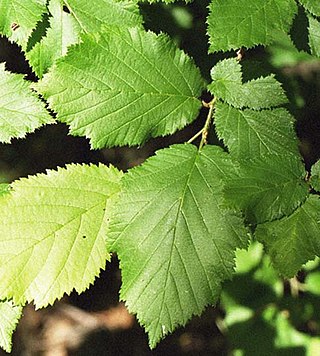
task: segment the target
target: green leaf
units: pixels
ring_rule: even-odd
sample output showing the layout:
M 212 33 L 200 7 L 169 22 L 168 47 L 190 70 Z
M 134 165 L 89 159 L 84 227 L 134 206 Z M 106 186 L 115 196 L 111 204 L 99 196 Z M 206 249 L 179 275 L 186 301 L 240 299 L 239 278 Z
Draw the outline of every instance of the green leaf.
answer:
M 249 109 L 239 110 L 221 102 L 217 102 L 215 112 L 215 125 L 218 136 L 228 148 L 231 154 L 240 159 L 254 158 L 263 156 L 267 154 L 292 154 L 299 157 L 298 142 L 294 128 L 294 119 L 286 109 L 278 108 L 271 110 L 254 111 Z
M 110 249 L 118 253 L 122 275 L 121 299 L 126 301 L 129 311 L 136 313 L 140 322 L 148 332 L 150 347 L 154 347 L 160 339 L 180 325 L 184 325 L 193 315 L 199 315 L 208 304 L 215 303 L 219 295 L 222 281 L 231 277 L 234 270 L 235 249 L 246 245 L 249 235 L 244 227 L 242 219 L 231 210 L 226 210 L 222 204 L 222 181 L 234 175 L 234 168 L 227 154 L 216 146 L 206 146 L 199 153 L 194 145 L 174 145 L 173 147 L 158 151 L 156 156 L 151 158 L 141 166 L 131 170 L 124 176 L 122 193 L 120 197 L 110 226 L 109 241 Z
M 162 3 L 169 4 L 176 3 L 179 1 L 177 0 L 147 0 L 147 2 L 151 4 L 158 3 Z M 192 2 L 194 0 L 183 0 L 183 2 L 187 4 Z
M 231 179 L 225 187 L 225 196 L 228 203 L 235 207 L 243 210 L 249 222 L 254 224 L 281 218 L 282 216 L 291 214 L 306 198 L 308 193 L 308 186 L 304 180 L 306 172 L 302 163 L 298 158 L 290 155 L 281 154 L 281 156 L 273 155 L 269 155 L 258 159 L 242 161 L 240 165 L 239 176 Z
M 6 352 L 10 353 L 12 348 L 12 335 L 17 325 L 19 320 L 22 315 L 22 307 L 14 305 L 11 301 L 4 301 L 0 303 L 0 347 L 4 349 Z
M 51 16 L 49 20 L 50 27 L 47 31 L 46 35 L 40 42 L 36 43 L 30 51 L 26 53 L 26 57 L 38 77 L 42 79 L 44 72 L 45 74 L 57 59 L 65 55 L 69 46 L 78 42 L 79 40 L 80 29 L 75 19 L 69 14 L 63 11 L 63 7 L 60 0 L 51 0 L 48 7 Z
M 320 296 L 320 272 L 311 272 L 313 273 L 308 273 L 304 282 L 304 290 L 314 294 L 318 296 Z
M 66 56 L 43 79 L 40 83 L 35 85 L 37 90 L 48 100 L 50 107 L 58 113 L 58 119 L 70 125 L 71 134 L 89 137 L 92 148 L 101 148 L 106 146 L 142 144 L 149 138 L 173 133 L 195 119 L 201 106 L 201 101 L 197 99 L 204 87 L 204 82 L 193 62 L 164 35 L 159 35 L 136 28 L 126 29 L 113 29 L 109 28 L 97 38 L 85 36 L 82 44 L 71 49 Z
M 273 75 L 252 80 L 243 84 L 242 81 L 242 73 L 240 63 L 234 58 L 230 58 L 219 62 L 212 68 L 211 75 L 213 82 L 208 87 L 211 93 L 216 97 L 235 107 L 240 108 L 246 107 L 254 109 L 261 109 L 275 107 L 287 103 L 288 101 L 280 83 L 275 79 Z
M 320 192 L 320 160 L 318 160 L 311 168 L 311 176 L 310 181 L 312 188 L 318 192 Z
M 244 274 L 249 272 L 256 268 L 261 261 L 263 253 L 263 248 L 262 244 L 258 243 L 255 241 L 256 242 L 252 242 L 249 246 L 248 249 L 238 249 L 236 252 L 236 261 L 235 259 L 236 267 L 236 273 L 239 274 Z
M 298 50 L 288 34 L 283 33 L 279 32 L 277 38 L 272 45 L 267 48 L 267 50 L 270 55 L 270 61 L 273 66 L 277 68 L 281 68 L 286 67 L 295 66 L 302 62 L 315 61 L 315 58 L 307 52 L 301 51 Z
M 99 32 L 102 25 L 116 25 L 125 27 L 132 27 L 142 25 L 143 20 L 139 10 L 137 2 L 128 0 L 123 1 L 115 0 L 62 0 L 64 5 L 66 6 L 84 33 L 92 33 Z
M 243 0 L 212 0 L 209 6 L 210 12 L 207 22 L 210 45 L 210 52 L 231 50 L 243 47 L 251 48 L 259 44 L 266 45 L 271 43 L 276 37 L 277 31 L 289 32 L 294 17 L 297 12 L 297 6 L 294 0 L 257 0 L 253 1 Z
M 320 204 L 319 196 L 310 195 L 306 202 L 297 208 L 291 215 L 280 220 L 266 223 L 258 226 L 256 232 L 257 239 L 262 242 L 271 258 L 273 264 L 278 271 L 283 275 L 287 277 L 293 277 L 301 268 L 301 266 L 309 260 L 314 259 L 316 255 L 320 255 L 320 220 L 319 216 Z
M 19 74 L 15 74 L 5 71 L 5 66 L 3 62 L 0 65 L 0 142 L 9 142 L 13 138 L 22 138 L 28 133 L 32 132 L 44 124 L 48 124 L 54 122 L 45 108 L 43 103 L 39 99 L 35 93 L 30 89 L 30 82 L 23 79 L 23 75 Z
M 51 0 L 48 7 L 50 14 L 50 26 L 45 37 L 33 47 L 30 51 L 25 54 L 30 64 L 39 78 L 43 76 L 58 58 L 64 56 L 67 52 L 68 47 L 79 42 L 81 32 L 87 33 L 90 32 L 98 32 L 102 25 L 117 25 L 127 27 L 142 25 L 142 20 L 137 3 L 122 1 L 110 0 L 78 1 Z M 63 5 L 67 6 L 71 13 L 64 11 Z
M 310 49 L 312 54 L 318 57 L 320 57 L 320 22 L 311 16 L 308 16 L 309 22 L 309 43 Z
M 40 21 L 42 16 L 46 11 L 46 0 L 0 0 L 0 33 L 10 38 L 10 40 L 15 41 L 25 49 L 29 38 L 36 26 L 38 21 Z
M 320 2 L 317 0 L 299 0 L 299 1 L 305 8 L 307 10 L 311 13 L 316 16 L 320 16 Z
M 119 191 L 119 182 L 122 175 L 115 168 L 103 166 L 68 165 L 66 169 L 59 168 L 58 171 L 49 171 L 45 174 L 22 179 L 12 183 L 12 192 L 3 196 L 0 200 L 1 215 L 0 220 L 0 294 L 2 299 L 13 299 L 14 303 L 21 304 L 34 301 L 37 307 L 42 307 L 52 303 L 58 298 L 74 289 L 78 292 L 84 291 L 104 267 L 108 255 L 105 245 L 106 232 L 110 210 L 113 200 Z

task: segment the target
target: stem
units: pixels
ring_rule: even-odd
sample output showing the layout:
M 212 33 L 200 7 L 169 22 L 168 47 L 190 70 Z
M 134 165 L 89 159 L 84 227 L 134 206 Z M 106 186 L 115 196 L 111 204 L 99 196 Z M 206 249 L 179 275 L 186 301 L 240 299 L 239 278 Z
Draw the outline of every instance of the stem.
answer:
M 192 138 L 187 141 L 187 143 L 192 143 L 195 139 L 201 135 L 204 129 L 203 127 L 200 131 L 195 134 Z
M 216 98 L 212 98 L 214 99 L 209 103 L 208 102 L 207 107 L 209 107 L 209 110 L 205 124 L 202 130 L 201 129 L 202 135 L 201 141 L 199 146 L 199 150 L 201 150 L 204 145 L 207 144 L 207 138 L 211 123 L 213 115 L 214 105 L 215 107 Z

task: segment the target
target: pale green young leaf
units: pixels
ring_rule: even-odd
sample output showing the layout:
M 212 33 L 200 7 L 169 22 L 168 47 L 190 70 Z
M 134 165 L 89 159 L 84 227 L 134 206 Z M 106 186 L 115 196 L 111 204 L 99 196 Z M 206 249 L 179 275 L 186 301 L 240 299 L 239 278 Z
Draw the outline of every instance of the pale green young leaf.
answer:
M 275 79 L 273 75 L 252 80 L 242 84 L 242 71 L 240 63 L 234 58 L 230 58 L 219 62 L 212 68 L 211 75 L 213 82 L 208 85 L 208 88 L 213 95 L 221 99 L 227 103 L 235 107 L 240 108 L 246 107 L 254 109 L 261 109 L 274 107 L 284 104 L 288 101 L 280 83 Z
M 36 43 L 30 51 L 26 53 L 26 57 L 38 77 L 42 79 L 44 72 L 45 74 L 57 59 L 65 55 L 69 46 L 78 42 L 80 37 L 80 28 L 74 17 L 63 10 L 61 0 L 51 0 L 48 7 L 51 16 L 49 19 L 50 26 L 47 31 L 46 36 L 42 38 L 40 42 Z
M 320 2 L 317 0 L 299 0 L 299 1 L 305 8 L 307 10 L 311 13 L 316 16 L 320 16 Z
M 308 16 L 309 22 L 309 26 L 308 31 L 309 29 L 309 43 L 310 49 L 312 54 L 318 57 L 320 57 L 320 22 L 312 16 Z
M 259 44 L 266 45 L 271 43 L 276 37 L 278 31 L 289 32 L 294 17 L 297 12 L 297 3 L 293 0 L 257 0 L 253 1 L 243 0 L 212 0 L 209 6 L 210 12 L 207 22 L 210 45 L 210 52 L 221 51 L 225 51 L 245 47 L 250 48 Z
M 278 156 L 273 154 L 251 160 L 245 160 L 241 162 L 238 177 L 231 179 L 226 185 L 224 189 L 226 200 L 230 205 L 243 210 L 248 221 L 254 224 L 281 218 L 282 216 L 291 214 L 307 197 L 308 193 L 308 186 L 304 180 L 306 172 L 300 159 L 295 156 L 283 154 Z
M 271 258 L 273 264 L 278 271 L 286 277 L 293 277 L 301 268 L 304 263 L 320 255 L 320 220 L 319 216 L 320 204 L 319 196 L 310 195 L 306 202 L 300 206 L 289 216 L 279 220 L 258 225 L 256 232 L 257 239 L 262 242 Z
M 0 200 L 1 215 L 0 220 L 0 294 L 1 298 L 13 299 L 14 303 L 20 304 L 33 301 L 38 308 L 51 304 L 65 293 L 69 293 L 74 289 L 78 292 L 84 291 L 104 267 L 108 256 L 105 244 L 106 231 L 112 203 L 119 190 L 119 182 L 122 175 L 115 168 L 102 166 L 69 165 L 66 169 L 59 168 L 58 171 L 49 171 L 45 174 L 22 179 L 12 183 L 12 192 L 3 196 Z
M 23 75 L 19 74 L 14 74 L 7 71 L 6 72 L 4 63 L 0 63 L 0 142 L 9 142 L 13 138 L 20 138 L 25 137 L 26 134 L 31 132 L 45 124 L 53 123 L 53 120 L 46 109 L 44 104 L 30 88 L 30 82 L 23 79 Z
M 35 29 L 37 22 L 41 20 L 42 16 L 46 11 L 46 0 L 0 0 L 0 33 L 10 38 L 10 40 L 15 41 L 25 49 L 29 38 L 33 30 Z
M 17 325 L 19 320 L 22 315 L 22 307 L 14 305 L 11 301 L 0 301 L 0 347 L 3 348 L 6 352 L 10 353 L 12 348 L 12 335 Z
M 154 348 L 158 341 L 180 325 L 184 325 L 193 315 L 199 315 L 208 304 L 215 303 L 219 295 L 222 281 L 231 277 L 234 270 L 235 249 L 246 245 L 249 235 L 244 227 L 242 219 L 231 210 L 226 210 L 222 203 L 222 180 L 234 176 L 234 168 L 228 155 L 216 146 L 205 146 L 200 153 L 194 145 L 176 145 L 169 148 L 161 150 L 141 166 L 130 170 L 123 178 L 123 189 L 118 201 L 110 226 L 109 241 L 110 250 L 118 253 L 122 275 L 121 299 L 125 300 L 129 311 L 136 313 L 139 320 L 148 333 L 150 346 Z
M 278 108 L 270 110 L 265 110 L 257 111 L 248 109 L 240 110 L 221 102 L 217 102 L 215 112 L 215 125 L 218 136 L 228 148 L 231 154 L 240 159 L 254 158 L 263 156 L 267 154 L 291 154 L 299 156 L 298 142 L 294 128 L 294 120 L 290 113 L 284 108 Z
M 318 192 L 320 192 L 320 160 L 318 160 L 311 168 L 311 176 L 310 181 L 312 188 Z
M 180 50 L 164 35 L 156 35 L 138 28 L 125 29 L 110 28 L 97 37 L 85 36 L 81 44 L 70 49 L 68 53 L 35 87 L 48 101 L 51 108 L 58 113 L 58 119 L 70 125 L 71 134 L 89 137 L 92 148 L 101 148 L 106 146 L 142 144 L 149 138 L 173 133 L 195 119 L 202 103 L 198 98 L 205 84 L 198 69 L 186 54 Z
M 62 0 L 63 4 L 67 7 L 71 14 L 77 22 L 83 33 L 94 33 L 99 31 L 102 25 L 114 25 L 123 26 L 124 28 L 142 25 L 143 21 L 137 2 L 128 0 L 121 1 L 117 0 Z

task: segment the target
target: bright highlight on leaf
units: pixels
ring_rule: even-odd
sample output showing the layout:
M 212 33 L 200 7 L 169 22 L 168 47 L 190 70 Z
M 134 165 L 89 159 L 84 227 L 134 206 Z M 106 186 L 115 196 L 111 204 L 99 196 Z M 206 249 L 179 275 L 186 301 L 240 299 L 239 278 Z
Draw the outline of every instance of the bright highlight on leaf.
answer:
M 19 74 L 14 74 L 7 71 L 6 72 L 4 63 L 0 63 L 0 142 L 10 142 L 12 138 L 20 138 L 40 127 L 44 124 L 48 124 L 54 122 L 42 103 L 35 93 L 30 89 L 30 82 L 23 79 L 23 75 Z
M 257 0 L 253 1 L 241 0 L 212 0 L 209 6 L 210 12 L 207 22 L 208 24 L 208 32 L 210 39 L 210 52 L 233 50 L 243 47 L 251 48 L 259 44 L 266 45 L 271 43 L 276 37 L 277 31 L 289 32 L 294 17 L 297 11 L 297 3 L 293 0 Z
M 34 301 L 37 307 L 41 307 L 51 304 L 65 293 L 69 293 L 74 289 L 78 292 L 84 291 L 104 267 L 108 254 L 105 246 L 106 232 L 112 201 L 119 191 L 119 182 L 122 174 L 114 168 L 102 165 L 96 166 L 69 165 L 66 169 L 60 169 L 17 181 L 12 184 L 12 192 L 3 196 L 0 200 L 1 215 L 0 220 L 0 295 L 2 299 L 12 299 L 17 304 Z
M 275 221 L 259 225 L 256 231 L 256 235 L 259 241 L 263 242 L 266 249 L 271 258 L 273 264 L 278 271 L 283 275 L 287 277 L 293 277 L 301 268 L 302 264 L 320 255 L 320 220 L 319 216 L 320 206 L 320 201 L 318 196 L 310 195 L 306 202 L 296 209 L 293 214 L 280 220 Z
M 270 155 L 257 159 L 244 161 L 240 163 L 239 176 L 230 180 L 225 187 L 225 196 L 228 203 L 235 207 L 242 209 L 245 213 L 248 220 L 253 223 L 260 223 L 277 219 L 290 214 L 303 202 L 305 201 L 308 195 L 308 186 L 304 180 L 306 172 L 302 163 L 297 157 L 283 154 L 282 156 Z
M 248 239 L 248 234 L 240 217 L 223 206 L 221 193 L 223 180 L 234 176 L 234 168 L 227 154 L 216 146 L 205 146 L 200 153 L 194 145 L 176 145 L 169 148 L 158 151 L 156 156 L 151 158 L 141 166 L 131 170 L 123 177 L 123 189 L 110 225 L 109 241 L 110 249 L 119 255 L 122 275 L 121 299 L 125 300 L 130 311 L 137 314 L 139 320 L 149 334 L 150 347 L 155 347 L 159 340 L 172 331 L 179 325 L 183 325 L 194 315 L 199 315 L 208 304 L 215 303 L 219 295 L 222 281 L 231 277 L 234 269 L 234 252 L 237 247 L 244 247 Z
M 230 153 L 239 159 L 255 158 L 264 156 L 267 154 L 292 154 L 299 158 L 298 142 L 294 128 L 294 120 L 290 113 L 284 108 L 278 108 L 271 110 L 267 110 L 257 111 L 248 109 L 240 110 L 221 102 L 217 102 L 215 112 L 215 125 L 217 133 L 219 137 L 229 149 Z
M 138 28 L 124 29 L 105 28 L 105 32 L 95 37 L 87 36 L 83 38 L 83 43 L 71 49 L 68 54 L 44 78 L 35 88 L 48 100 L 50 107 L 58 113 L 58 119 L 70 125 L 71 134 L 89 137 L 93 148 L 101 148 L 106 146 L 143 144 L 148 138 L 173 133 L 195 119 L 201 106 L 199 97 L 204 87 L 204 82 L 193 62 L 164 35 L 156 35 Z
M 0 302 L 0 347 L 4 349 L 6 352 L 10 353 L 12 346 L 12 335 L 17 325 L 19 320 L 22 315 L 22 306 L 16 306 L 11 302 L 4 301 L 6 302 Z
M 275 79 L 273 75 L 252 80 L 242 84 L 242 72 L 240 63 L 236 59 L 232 58 L 218 62 L 212 69 L 211 74 L 213 82 L 207 87 L 214 96 L 237 108 L 242 108 L 246 107 L 254 109 L 263 109 L 278 106 L 287 103 L 288 101 L 280 83 Z
M 21 45 L 23 49 L 26 49 L 28 39 L 35 28 L 38 21 L 40 21 L 42 16 L 46 11 L 46 0 L 0 0 L 0 33 Z

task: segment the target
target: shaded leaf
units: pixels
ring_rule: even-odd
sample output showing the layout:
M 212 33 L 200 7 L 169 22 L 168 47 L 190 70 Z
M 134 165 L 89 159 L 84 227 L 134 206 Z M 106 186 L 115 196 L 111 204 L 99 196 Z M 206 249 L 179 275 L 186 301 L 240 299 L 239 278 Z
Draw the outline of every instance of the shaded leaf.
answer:
M 242 84 L 242 72 L 240 63 L 234 58 L 230 58 L 219 62 L 212 68 L 211 75 L 213 82 L 208 85 L 208 88 L 214 96 L 237 108 L 241 108 L 246 107 L 254 109 L 261 109 L 274 107 L 284 104 L 288 101 L 280 83 L 275 79 L 273 75 L 252 80 Z
M 300 270 L 302 265 L 308 261 L 313 259 L 320 254 L 320 220 L 319 216 L 320 206 L 320 201 L 318 196 L 310 195 L 306 202 L 297 208 L 291 215 L 280 220 L 266 223 L 258 226 L 256 232 L 256 236 L 264 245 L 271 258 L 273 264 L 278 271 L 286 277 L 292 277 Z
M 248 109 L 240 110 L 221 102 L 216 102 L 215 123 L 217 133 L 219 137 L 229 149 L 230 153 L 240 159 L 254 158 L 263 156 L 267 154 L 280 154 L 284 153 L 299 156 L 298 142 L 294 128 L 294 119 L 286 109 L 280 108 L 258 111 Z
M 235 207 L 242 209 L 245 213 L 248 221 L 254 224 L 281 218 L 282 216 L 291 214 L 306 198 L 308 194 L 308 186 L 304 180 L 306 172 L 302 163 L 297 157 L 283 154 L 281 156 L 269 155 L 258 159 L 242 161 L 240 165 L 239 174 L 238 178 L 232 178 L 225 187 L 225 196 L 228 203 Z
M 121 299 L 126 301 L 129 311 L 136 313 L 139 320 L 148 333 L 150 346 L 154 347 L 160 339 L 180 325 L 184 325 L 192 316 L 200 314 L 208 304 L 215 303 L 219 295 L 222 281 L 231 277 L 234 270 L 234 252 L 237 247 L 244 247 L 248 239 L 248 235 L 241 218 L 230 210 L 226 210 L 222 203 L 222 183 L 224 178 L 234 176 L 234 168 L 227 154 L 216 146 L 206 146 L 199 153 L 194 145 L 177 145 L 158 151 L 156 156 L 151 158 L 141 166 L 130 170 L 123 178 L 123 189 L 110 225 L 109 241 L 110 249 L 118 253 L 122 274 Z
M 289 32 L 294 17 L 297 12 L 297 6 L 294 0 L 257 0 L 249 2 L 246 0 L 212 0 L 209 6 L 210 12 L 207 22 L 208 24 L 208 32 L 210 39 L 210 52 L 221 51 L 225 51 L 245 47 L 250 48 L 259 44 L 266 45 L 271 43 L 276 37 L 278 31 L 285 32 Z

